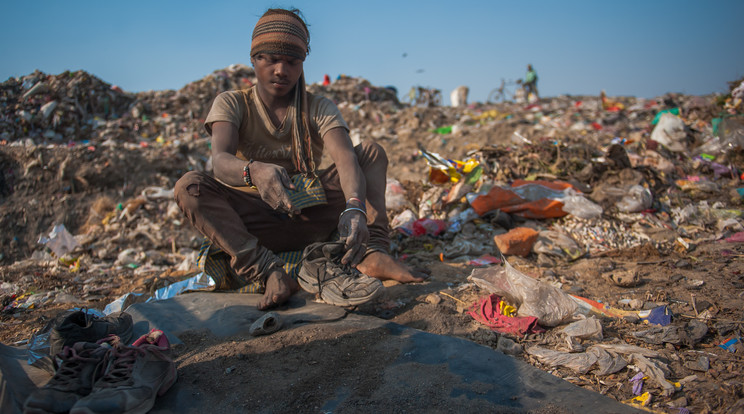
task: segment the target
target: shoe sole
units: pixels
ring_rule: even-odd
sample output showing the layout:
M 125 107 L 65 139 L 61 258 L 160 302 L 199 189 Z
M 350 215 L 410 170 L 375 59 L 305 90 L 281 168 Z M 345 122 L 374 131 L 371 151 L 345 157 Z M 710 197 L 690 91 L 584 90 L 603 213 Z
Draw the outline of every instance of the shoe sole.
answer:
M 297 281 L 300 285 L 302 289 L 310 293 L 314 293 L 314 294 L 319 292 L 319 286 L 316 278 L 309 274 L 304 266 L 299 269 Z
M 370 301 L 377 297 L 383 290 L 383 286 L 381 282 L 377 281 L 377 286 L 373 292 L 367 296 L 355 298 L 349 298 L 335 292 L 334 289 L 324 288 L 322 292 L 320 291 L 317 279 L 308 273 L 304 267 L 299 270 L 297 280 L 302 289 L 310 293 L 316 294 L 320 293 L 320 299 L 329 304 L 339 306 L 353 306 L 362 304 Z
M 337 306 L 354 306 L 366 303 L 374 299 L 382 293 L 384 286 L 378 279 L 373 279 L 372 283 L 376 285 L 373 292 L 363 297 L 346 297 L 341 294 L 339 294 L 332 289 L 325 288 L 321 293 L 320 296 L 323 301 L 329 304 Z M 367 277 L 372 278 L 368 276 Z

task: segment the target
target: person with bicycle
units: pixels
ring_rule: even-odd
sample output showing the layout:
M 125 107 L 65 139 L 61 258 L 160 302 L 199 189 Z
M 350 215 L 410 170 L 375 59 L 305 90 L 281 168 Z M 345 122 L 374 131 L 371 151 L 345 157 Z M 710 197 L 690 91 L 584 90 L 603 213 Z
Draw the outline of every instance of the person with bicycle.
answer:
M 269 9 L 258 21 L 253 32 L 250 55 L 258 82 L 248 89 L 224 92 L 217 96 L 205 121 L 205 128 L 210 133 L 214 170 L 212 175 L 191 170 L 177 181 L 174 192 L 177 203 L 190 222 L 215 245 L 230 256 L 230 266 L 234 272 L 228 284 L 233 289 L 255 284 L 261 286 L 264 294 L 258 305 L 258 309 L 269 309 L 285 303 L 299 288 L 298 282 L 289 276 L 276 253 L 300 250 L 314 242 L 327 241 L 337 229 L 346 250 L 341 262 L 355 267 L 364 274 L 382 280 L 392 279 L 403 283 L 424 281 L 422 275 L 416 275 L 389 255 L 389 226 L 385 206 L 387 159 L 384 149 L 378 144 L 366 141 L 354 147 L 348 134 L 349 129 L 335 104 L 327 98 L 306 92 L 303 65 L 309 50 L 309 33 L 299 10 Z M 317 168 L 325 150 L 334 164 L 322 171 Z
M 523 81 L 523 86 L 525 90 L 526 98 L 529 100 L 530 93 L 534 94 L 535 98 L 539 99 L 539 94 L 537 88 L 537 83 L 538 77 L 536 72 L 533 68 L 531 64 L 527 64 L 527 71 L 524 82 Z

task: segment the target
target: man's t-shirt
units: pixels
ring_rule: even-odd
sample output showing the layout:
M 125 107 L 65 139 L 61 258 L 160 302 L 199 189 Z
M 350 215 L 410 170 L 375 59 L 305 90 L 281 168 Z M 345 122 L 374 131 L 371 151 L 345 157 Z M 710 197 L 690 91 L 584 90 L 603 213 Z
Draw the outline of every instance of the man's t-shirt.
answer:
M 208 133 L 212 135 L 212 123 L 225 120 L 236 126 L 239 134 L 239 142 L 236 156 L 240 159 L 271 163 L 284 167 L 290 175 L 298 173 L 292 161 L 291 120 L 294 116 L 294 108 L 290 107 L 281 126 L 277 129 L 270 120 L 266 108 L 259 98 L 255 86 L 244 90 L 222 92 L 215 100 L 204 124 Z M 310 127 L 318 131 L 318 138 L 312 142 L 313 156 L 316 166 L 320 165 L 323 148 L 322 136 L 330 130 L 339 127 L 349 129 L 335 104 L 325 97 L 308 93 L 307 96 L 309 105 Z

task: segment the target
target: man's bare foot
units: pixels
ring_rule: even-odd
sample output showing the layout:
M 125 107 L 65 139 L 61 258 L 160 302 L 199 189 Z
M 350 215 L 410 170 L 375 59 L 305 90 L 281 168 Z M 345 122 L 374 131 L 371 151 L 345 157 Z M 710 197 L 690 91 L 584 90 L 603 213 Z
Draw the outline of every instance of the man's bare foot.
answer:
M 394 280 L 403 283 L 422 282 L 428 275 L 417 272 L 415 274 L 404 265 L 394 259 L 389 255 L 383 252 L 375 251 L 367 255 L 357 267 L 358 270 L 364 274 L 382 280 Z
M 282 269 L 276 269 L 267 277 L 264 296 L 256 307 L 260 310 L 266 310 L 283 304 L 295 293 L 300 289 L 299 284 L 293 279 Z

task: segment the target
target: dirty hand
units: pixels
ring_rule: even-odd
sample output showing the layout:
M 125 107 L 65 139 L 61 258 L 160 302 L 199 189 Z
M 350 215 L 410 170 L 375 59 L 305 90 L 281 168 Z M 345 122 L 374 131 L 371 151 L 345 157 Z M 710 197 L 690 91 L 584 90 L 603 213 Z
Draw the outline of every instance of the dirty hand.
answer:
M 366 217 L 362 212 L 354 210 L 349 210 L 342 214 L 339 219 L 338 230 L 341 237 L 341 240 L 345 242 L 345 247 L 346 253 L 341 260 L 343 264 L 349 264 L 354 267 L 361 262 L 366 252 L 369 234 L 366 222 Z
M 300 210 L 293 206 L 289 197 L 288 190 L 295 190 L 295 187 L 290 178 L 287 172 L 283 167 L 269 163 L 253 162 L 250 166 L 251 180 L 258 190 L 262 200 L 268 204 L 272 209 L 292 214 L 299 214 Z

